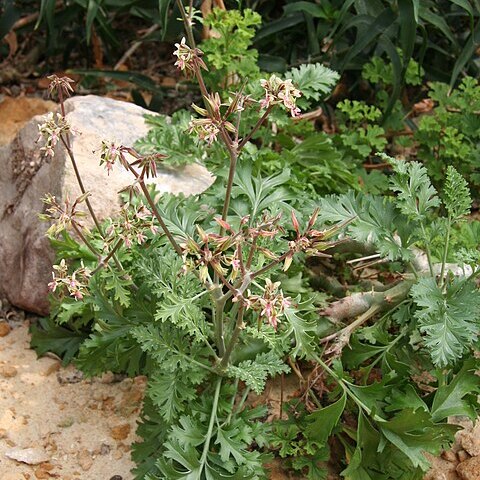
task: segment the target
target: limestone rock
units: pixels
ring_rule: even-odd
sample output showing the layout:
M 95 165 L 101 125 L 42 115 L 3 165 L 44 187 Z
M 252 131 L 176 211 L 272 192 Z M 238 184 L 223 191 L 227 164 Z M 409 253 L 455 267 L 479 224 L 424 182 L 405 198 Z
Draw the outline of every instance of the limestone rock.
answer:
M 44 207 L 41 199 L 48 193 L 55 195 L 60 203 L 68 196 L 72 200 L 80 195 L 71 162 L 62 146 L 57 146 L 54 157 L 48 160 L 41 156 L 37 142 L 38 125 L 44 122 L 44 117 L 37 116 L 27 123 L 10 144 L 0 148 L 0 288 L 12 304 L 29 311 L 44 314 L 48 313 L 47 285 L 50 280 L 54 254 L 44 233 L 49 226 L 37 219 Z M 89 95 L 70 98 L 65 104 L 68 122 L 81 133 L 73 137 L 72 146 L 84 184 L 91 195 L 90 199 L 97 214 L 101 219 L 116 213 L 119 207 L 118 191 L 132 183 L 132 175 L 119 165 L 109 175 L 99 163 L 99 151 L 102 140 L 115 142 L 127 146 L 132 146 L 136 140 L 146 134 L 148 129 L 144 122 L 144 114 L 150 113 L 140 107 L 124 102 Z M 213 179 L 207 171 L 198 165 L 191 165 L 179 170 L 163 170 L 155 180 L 160 191 L 166 192 L 191 194 L 200 193 L 212 183 Z
M 480 422 L 477 421 L 476 425 L 472 429 L 463 431 L 458 434 L 461 446 L 469 455 L 474 456 L 480 456 Z
M 49 461 L 49 457 L 43 450 L 36 448 L 28 448 L 24 449 L 20 448 L 14 448 L 5 452 L 5 456 L 13 460 L 31 465 L 35 465 Z
M 457 472 L 462 480 L 480 480 L 480 457 L 473 457 L 459 464 L 457 468 Z

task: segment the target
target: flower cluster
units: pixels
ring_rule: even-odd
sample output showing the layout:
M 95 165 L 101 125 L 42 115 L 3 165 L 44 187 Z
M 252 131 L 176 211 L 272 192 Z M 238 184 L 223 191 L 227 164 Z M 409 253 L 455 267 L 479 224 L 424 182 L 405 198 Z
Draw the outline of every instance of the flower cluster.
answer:
M 192 119 L 189 124 L 189 128 L 188 131 L 191 135 L 194 131 L 200 140 L 204 140 L 210 146 L 217 140 L 217 136 L 220 130 L 214 121 L 209 118 L 205 118 L 203 119 Z
M 240 227 L 239 231 L 234 231 L 230 224 L 220 218 L 214 219 L 222 228 L 222 234 L 204 231 L 201 227 L 197 226 L 197 230 L 200 237 L 198 241 L 190 237 L 181 245 L 184 251 L 184 271 L 199 269 L 201 281 L 209 280 L 208 273 L 208 267 L 212 267 L 215 273 L 220 276 L 225 286 L 233 291 L 234 287 L 230 283 L 238 277 L 239 273 L 246 274 L 251 266 L 248 260 L 244 258 L 243 248 L 252 249 L 272 260 L 277 260 L 276 255 L 268 249 L 257 242 L 258 238 L 274 238 L 282 229 L 278 225 L 281 215 L 271 216 L 264 214 L 256 225 L 248 226 L 249 216 L 242 217 L 240 221 Z
M 189 124 L 189 133 L 195 132 L 198 136 L 200 140 L 206 141 L 209 146 L 216 140 L 219 133 L 223 129 L 232 133 L 236 133 L 236 129 L 232 123 L 227 120 L 230 115 L 235 111 L 239 111 L 239 109 L 243 109 L 243 105 L 237 95 L 229 105 L 222 103 L 219 94 L 215 93 L 204 98 L 207 109 L 202 108 L 194 104 L 191 107 L 204 118 L 193 118 Z M 222 115 L 221 107 L 228 107 L 224 115 Z
M 116 145 L 115 143 L 102 141 L 102 144 L 100 152 L 100 165 L 104 164 L 108 175 L 112 171 L 115 164 L 118 161 L 128 170 L 134 173 L 139 180 L 143 180 L 144 178 L 155 177 L 157 174 L 157 163 L 166 157 L 166 155 L 159 153 L 155 153 L 143 156 L 141 155 L 132 148 L 121 145 Z M 129 162 L 125 154 L 131 155 L 134 159 L 133 161 Z M 133 166 L 141 171 L 137 173 Z
M 318 209 L 316 209 L 310 218 L 305 232 L 301 233 L 299 223 L 293 210 L 291 211 L 292 222 L 296 235 L 296 239 L 289 241 L 289 251 L 285 256 L 284 271 L 288 270 L 291 264 L 294 254 L 300 252 L 304 252 L 312 256 L 316 256 L 331 257 L 322 251 L 333 246 L 336 242 L 327 242 L 338 230 L 347 224 L 350 220 L 339 225 L 336 225 L 325 231 L 319 231 L 313 228 L 318 216 Z
M 181 42 L 175 44 L 176 49 L 173 54 L 178 58 L 175 64 L 180 70 L 189 72 L 195 72 L 198 68 L 202 68 L 208 70 L 206 65 L 201 57 L 203 56 L 203 52 L 197 48 L 190 48 L 186 43 L 186 39 L 182 38 Z
M 38 216 L 43 220 L 52 221 L 52 224 L 46 232 L 47 236 L 54 238 L 64 230 L 68 230 L 73 224 L 78 227 L 82 226 L 78 218 L 86 216 L 86 213 L 78 209 L 78 205 L 84 201 L 91 194 L 87 193 L 79 197 L 72 203 L 67 195 L 63 204 L 63 205 L 58 202 L 55 196 L 48 194 L 42 199 L 43 203 L 47 206 L 46 213 Z
M 112 243 L 117 239 L 123 240 L 125 247 L 130 248 L 133 243 L 142 244 L 147 240 L 146 232 L 147 230 L 155 234 L 158 232 L 158 228 L 154 223 L 154 219 L 148 208 L 143 204 L 136 207 L 128 207 L 128 205 L 123 206 L 118 220 L 112 221 L 105 231 L 107 236 L 106 241 L 107 245 Z
M 122 147 L 116 145 L 112 142 L 108 143 L 102 140 L 102 144 L 100 152 L 100 165 L 105 164 L 108 176 L 113 169 L 113 166 L 120 157 Z
M 285 309 L 291 306 L 291 301 L 290 297 L 284 297 L 283 291 L 279 289 L 281 283 L 277 282 L 273 283 L 268 277 L 265 281 L 265 288 L 262 295 L 252 295 L 248 290 L 246 296 L 244 296 L 243 301 L 246 308 L 259 312 L 260 318 L 265 318 L 270 325 L 276 330 L 278 325 L 279 319 L 284 313 Z
M 296 105 L 296 99 L 301 96 L 301 92 L 294 86 L 291 79 L 283 80 L 273 74 L 268 80 L 264 79 L 260 80 L 262 86 L 265 91 L 265 96 L 263 100 L 261 100 L 260 104 L 262 108 L 267 108 L 276 104 L 283 104 L 290 112 L 292 117 L 296 117 L 300 114 L 300 110 Z
M 58 265 L 53 265 L 52 280 L 48 285 L 49 291 L 53 293 L 59 291 L 62 296 L 65 289 L 69 292 L 69 294 L 77 300 L 81 300 L 87 292 L 88 281 L 91 275 L 91 271 L 82 264 L 81 268 L 76 269 L 70 276 L 68 273 L 68 266 L 63 258 Z
M 62 134 L 66 134 L 70 133 L 75 134 L 77 133 L 60 113 L 55 114 L 51 112 L 46 115 L 46 121 L 42 124 L 38 125 L 39 133 L 37 141 L 44 140 L 44 146 L 39 149 L 43 152 L 45 156 L 54 157 L 54 148 L 62 138 Z

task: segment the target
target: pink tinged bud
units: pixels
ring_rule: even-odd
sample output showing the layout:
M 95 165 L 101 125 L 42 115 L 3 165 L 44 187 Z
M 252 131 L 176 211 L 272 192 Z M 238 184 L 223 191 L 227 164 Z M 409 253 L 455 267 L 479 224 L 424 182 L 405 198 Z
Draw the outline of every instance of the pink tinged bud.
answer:
M 124 239 L 124 243 L 127 248 L 130 248 L 131 247 L 132 243 L 129 237 L 128 236 L 124 236 L 123 239 Z
M 46 157 L 47 156 L 54 157 L 54 151 L 52 147 L 50 146 L 46 146 L 44 149 Z
M 216 216 L 215 220 L 222 228 L 228 231 L 229 230 L 231 230 L 231 228 L 230 224 L 221 218 L 217 217 Z
M 181 58 L 180 58 L 174 63 L 174 67 L 175 66 L 179 68 L 177 69 L 184 70 L 186 66 L 185 64 L 185 61 Z
M 290 267 L 293 259 L 293 255 L 287 255 L 287 257 L 285 259 L 284 264 L 283 271 L 287 271 Z
M 234 271 L 235 270 L 239 270 L 240 266 L 240 260 L 236 259 L 234 260 L 233 260 L 231 264 Z
M 270 317 L 269 318 L 269 324 L 275 329 L 273 330 L 277 330 L 278 325 L 278 321 L 276 316 L 274 315 Z
M 58 285 L 57 281 L 55 280 L 51 281 L 53 282 L 48 283 L 48 290 L 53 293 L 54 292 L 55 292 Z
M 292 210 L 291 213 L 292 223 L 295 230 L 298 235 L 300 233 L 300 229 L 298 221 L 295 214 L 294 210 Z

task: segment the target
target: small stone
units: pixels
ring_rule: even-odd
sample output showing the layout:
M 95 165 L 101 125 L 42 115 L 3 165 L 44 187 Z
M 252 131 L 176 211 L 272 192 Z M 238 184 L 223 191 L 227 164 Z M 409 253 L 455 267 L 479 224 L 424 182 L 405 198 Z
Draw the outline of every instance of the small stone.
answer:
M 1 321 L 0 324 L 0 337 L 3 337 L 9 334 L 11 330 L 11 328 L 7 322 L 3 321 Z
M 110 480 L 123 480 L 123 477 L 119 475 L 115 475 L 111 477 Z
M 469 454 L 464 450 L 462 449 L 457 452 L 457 455 L 459 462 L 463 462 L 470 458 Z
M 99 454 L 102 455 L 106 455 L 111 452 L 111 447 L 109 444 L 103 443 L 102 443 L 100 447 Z
M 16 368 L 12 366 L 8 365 L 1 365 L 0 368 L 0 376 L 2 376 L 5 378 L 11 378 L 16 376 L 17 374 L 18 373 Z
M 65 384 L 78 383 L 83 380 L 83 373 L 73 367 L 66 368 L 68 369 L 60 370 L 57 374 L 57 379 L 60 384 Z
M 6 429 L 2 428 L 0 428 L 0 439 L 3 439 L 7 437 L 8 433 Z
M 463 462 L 458 465 L 456 470 L 458 474 L 462 480 L 480 480 L 480 457 L 472 457 L 467 460 Z
M 131 429 L 130 424 L 126 423 L 124 423 L 111 428 L 111 437 L 116 440 L 123 440 L 127 438 L 129 434 Z
M 460 442 L 461 446 L 469 455 L 474 456 L 480 456 L 480 422 L 474 426 L 474 428 L 469 431 L 464 431 L 460 437 Z
M 123 456 L 123 452 L 120 450 L 116 450 L 113 455 L 113 458 L 116 460 L 120 460 Z
M 458 462 L 457 457 L 454 452 L 453 452 L 450 450 L 446 451 L 443 451 L 441 455 L 442 458 L 447 461 L 452 463 L 456 463 Z
M 83 471 L 89 471 L 93 464 L 93 459 L 89 452 L 88 451 L 84 449 L 77 455 L 77 459 L 80 467 L 81 467 Z
M 13 460 L 31 465 L 35 465 L 46 462 L 50 459 L 43 450 L 36 448 L 28 448 L 24 449 L 20 448 L 14 448 L 5 452 L 5 456 Z
M 114 382 L 115 377 L 114 373 L 110 372 L 106 372 L 102 374 L 100 378 L 100 382 L 104 384 L 110 384 Z
M 51 359 L 45 359 L 44 361 L 40 372 L 42 376 L 49 376 L 53 373 L 59 371 L 61 366 L 61 362 L 57 360 Z
M 70 427 L 75 423 L 75 419 L 73 417 L 69 417 L 60 421 L 57 425 L 58 427 L 62 428 L 66 428 Z
M 38 467 L 34 472 L 36 478 L 40 480 L 48 479 L 52 477 L 51 476 L 49 472 L 45 469 L 42 467 Z

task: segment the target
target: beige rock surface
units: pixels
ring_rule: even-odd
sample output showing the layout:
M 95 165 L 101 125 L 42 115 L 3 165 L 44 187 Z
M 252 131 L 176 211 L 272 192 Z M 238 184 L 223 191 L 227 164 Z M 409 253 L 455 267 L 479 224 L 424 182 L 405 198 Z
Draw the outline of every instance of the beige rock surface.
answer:
M 480 457 L 473 457 L 459 464 L 457 468 L 458 475 L 461 480 L 480 480 Z
M 136 422 L 141 405 L 144 388 L 144 378 L 126 379 L 120 382 L 103 383 L 98 379 L 80 381 L 76 383 L 59 383 L 57 374 L 63 373 L 63 378 L 72 378 L 72 367 L 46 373 L 56 361 L 50 358 L 37 359 L 35 352 L 29 349 L 28 327 L 26 323 L 0 338 L 0 361 L 15 368 L 18 372 L 16 376 L 7 378 L 0 377 L 0 480 L 55 478 L 63 480 L 108 480 L 117 474 L 124 480 L 133 480 L 133 475 L 129 472 L 133 467 L 128 451 L 135 436 Z M 45 454 L 44 462 L 37 465 L 31 465 L 8 458 L 7 454 L 15 451 L 18 456 L 33 454 L 25 449 L 34 449 L 35 454 Z M 112 428 L 122 426 L 122 440 L 112 438 Z
M 54 256 L 48 240 L 44 235 L 48 226 L 37 217 L 45 209 L 41 199 L 48 193 L 54 195 L 60 203 L 68 197 L 73 200 L 81 195 L 71 162 L 63 147 L 58 144 L 53 158 L 47 159 L 40 154 L 38 143 L 38 125 L 44 122 L 43 116 L 36 116 L 25 125 L 10 144 L 0 148 L 0 288 L 12 304 L 29 311 L 44 314 L 48 312 L 47 288 Z M 99 151 L 103 139 L 132 147 L 134 142 L 148 131 L 143 118 L 147 111 L 133 104 L 90 95 L 71 98 L 65 104 L 68 122 L 81 133 L 73 137 L 72 147 L 85 188 L 91 193 L 90 199 L 99 219 L 116 214 L 119 208 L 119 191 L 133 182 L 132 175 L 119 165 L 108 175 L 103 167 L 99 165 Z M 192 165 L 180 170 L 164 171 L 154 180 L 161 192 L 193 194 L 205 190 L 213 180 L 209 173 L 198 165 Z
M 0 145 L 5 145 L 12 141 L 17 133 L 23 126 L 28 121 L 34 116 L 43 114 L 55 108 L 55 103 L 50 101 L 46 101 L 39 98 L 31 97 L 19 97 L 15 98 L 9 97 L 5 97 L 0 103 L 0 117 L 1 121 L 0 132 Z

